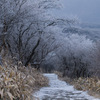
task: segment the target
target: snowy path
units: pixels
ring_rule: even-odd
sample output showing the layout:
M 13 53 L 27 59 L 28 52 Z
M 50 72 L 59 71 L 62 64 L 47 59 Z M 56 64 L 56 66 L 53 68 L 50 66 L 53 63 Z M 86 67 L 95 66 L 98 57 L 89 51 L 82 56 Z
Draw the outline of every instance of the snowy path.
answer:
M 44 76 L 48 77 L 49 81 L 49 85 L 51 86 L 42 88 L 41 87 L 40 91 L 36 92 L 35 95 L 35 96 L 39 98 L 39 100 L 100 100 L 100 99 L 96 99 L 91 96 L 89 96 L 86 92 L 80 91 L 74 89 L 73 86 L 67 84 L 66 82 L 59 80 L 56 74 L 44 74 Z

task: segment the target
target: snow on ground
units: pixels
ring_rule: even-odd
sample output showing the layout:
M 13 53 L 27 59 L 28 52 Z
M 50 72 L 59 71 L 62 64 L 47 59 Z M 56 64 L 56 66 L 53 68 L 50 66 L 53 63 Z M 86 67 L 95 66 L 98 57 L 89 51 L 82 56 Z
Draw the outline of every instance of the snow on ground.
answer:
M 40 89 L 41 90 L 35 93 L 35 97 L 40 98 L 35 100 L 100 100 L 100 99 L 97 99 L 93 97 L 88 95 L 87 92 L 79 91 L 75 89 L 74 88 L 74 87 L 70 85 L 63 81 L 59 80 L 57 75 L 55 74 L 44 74 L 44 76 L 46 76 L 49 80 L 49 87 L 44 87 Z

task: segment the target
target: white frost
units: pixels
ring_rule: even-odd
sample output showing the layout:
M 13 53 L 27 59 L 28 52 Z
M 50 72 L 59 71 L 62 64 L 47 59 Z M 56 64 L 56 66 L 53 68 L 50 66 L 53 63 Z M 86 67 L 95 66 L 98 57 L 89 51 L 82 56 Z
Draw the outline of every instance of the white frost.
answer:
M 44 87 L 40 89 L 41 90 L 35 93 L 35 97 L 39 98 L 39 100 L 100 100 L 100 99 L 97 99 L 93 97 L 88 95 L 87 92 L 79 91 L 75 89 L 74 88 L 74 87 L 70 85 L 63 81 L 59 80 L 57 75 L 55 74 L 44 74 L 44 76 L 46 76 L 49 80 L 49 87 Z M 36 100 L 38 100 L 37 98 Z

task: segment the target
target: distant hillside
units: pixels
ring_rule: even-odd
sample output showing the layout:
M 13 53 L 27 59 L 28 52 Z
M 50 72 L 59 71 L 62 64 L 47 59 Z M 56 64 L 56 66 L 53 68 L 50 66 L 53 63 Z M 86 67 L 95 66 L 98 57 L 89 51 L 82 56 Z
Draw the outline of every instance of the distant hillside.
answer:
M 95 29 L 100 28 L 100 24 L 92 24 L 86 23 L 82 23 L 79 25 L 83 28 L 97 28 Z
M 68 33 L 65 35 L 75 34 L 84 35 L 88 36 L 86 37 L 88 38 L 95 41 L 100 39 L 100 25 L 93 24 L 89 25 L 91 24 L 82 24 L 78 25 L 81 27 L 74 26 L 72 27 L 68 27 L 63 29 L 63 33 Z

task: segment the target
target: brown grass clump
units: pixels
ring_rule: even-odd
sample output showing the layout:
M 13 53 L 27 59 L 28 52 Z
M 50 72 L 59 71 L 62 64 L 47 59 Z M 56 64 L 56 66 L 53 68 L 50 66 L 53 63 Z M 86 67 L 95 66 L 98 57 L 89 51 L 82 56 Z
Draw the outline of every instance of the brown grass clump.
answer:
M 81 77 L 77 79 L 72 79 L 66 76 L 67 77 L 63 77 L 61 73 L 59 72 L 55 72 L 59 77 L 61 80 L 65 81 L 70 84 L 73 85 L 74 85 L 75 88 L 79 90 L 88 91 L 89 94 L 94 96 L 98 98 L 100 98 L 100 79 L 96 77 L 85 78 L 81 78 Z
M 0 64 L 0 100 L 34 100 L 34 96 L 33 98 L 32 93 L 38 88 L 44 86 L 48 84 L 48 80 L 40 73 L 37 70 L 33 68 L 29 67 L 25 68 L 27 67 L 22 66 L 21 62 L 20 61 L 18 65 L 14 65 L 10 62 L 4 62 L 2 66 Z
M 72 79 L 66 76 L 67 77 L 64 76 L 63 78 L 63 74 L 61 72 L 55 71 L 53 72 L 56 74 L 57 74 L 59 79 L 71 84 L 72 84 Z
M 63 76 L 61 72 L 55 71 L 53 72 L 58 75 L 59 78 L 63 78 L 61 77 Z
M 76 89 L 83 90 L 85 91 L 88 90 L 90 94 L 95 95 L 93 96 L 98 95 L 100 96 L 100 79 L 95 77 L 96 78 L 93 77 L 91 78 L 83 78 L 75 79 L 74 81 L 74 85 Z

